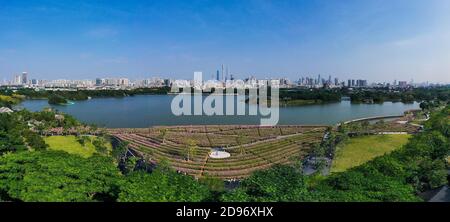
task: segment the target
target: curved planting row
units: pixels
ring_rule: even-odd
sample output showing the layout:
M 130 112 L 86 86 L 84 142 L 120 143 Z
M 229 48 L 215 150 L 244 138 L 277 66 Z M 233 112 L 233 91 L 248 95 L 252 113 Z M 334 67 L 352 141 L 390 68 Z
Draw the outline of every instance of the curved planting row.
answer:
M 137 137 L 133 136 L 129 134 L 123 134 L 119 135 L 114 135 L 122 141 L 126 141 L 134 145 L 134 148 L 138 148 L 141 152 L 144 152 L 150 155 L 155 155 L 157 159 L 164 158 L 171 160 L 177 160 L 184 161 L 183 153 L 185 152 L 185 148 L 171 145 L 159 144 L 161 145 L 155 146 L 148 142 Z M 206 150 L 199 150 L 196 155 L 191 159 L 200 159 L 209 152 Z
M 260 128 L 253 140 L 258 143 L 250 143 L 247 139 L 242 147 L 236 147 L 237 133 L 247 132 L 256 134 L 255 131 L 256 127 L 244 127 L 240 128 L 235 126 L 225 127 L 227 133 L 220 127 L 215 126 L 213 127 L 198 127 L 194 130 L 186 131 L 179 127 L 167 134 L 178 138 L 175 142 L 166 138 L 164 143 L 157 133 L 150 130 L 132 130 L 124 132 L 117 131 L 112 135 L 120 140 L 128 142 L 130 148 L 140 155 L 154 162 L 158 162 L 164 159 L 178 171 L 198 177 L 207 175 L 224 179 L 237 179 L 246 177 L 256 170 L 265 169 L 275 164 L 287 164 L 296 162 L 305 156 L 311 149 L 314 144 L 320 142 L 323 135 L 324 128 L 316 127 L 304 128 L 306 127 L 289 127 L 286 131 L 284 127 Z M 195 153 L 187 160 L 187 154 L 188 146 L 180 142 L 188 138 L 208 140 L 210 145 L 219 144 L 234 145 L 234 147 L 226 150 L 231 153 L 231 157 L 224 159 L 215 159 L 209 158 L 210 148 L 215 146 L 204 147 L 198 146 Z M 258 141 L 260 138 L 273 138 L 269 141 Z M 203 133 L 208 130 L 215 131 L 215 133 Z M 181 138 L 179 136 L 184 134 L 189 136 Z M 293 135 L 283 135 L 288 132 Z M 236 134 L 227 134 L 232 131 Z M 297 134 L 302 131 L 305 134 Z M 195 131 L 200 133 L 191 133 Z

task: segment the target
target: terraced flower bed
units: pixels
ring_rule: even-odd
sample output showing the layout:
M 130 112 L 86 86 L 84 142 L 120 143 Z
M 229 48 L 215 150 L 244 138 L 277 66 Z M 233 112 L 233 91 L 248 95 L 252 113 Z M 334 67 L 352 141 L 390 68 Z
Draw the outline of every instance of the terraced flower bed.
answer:
M 162 160 L 167 160 L 172 167 L 179 171 L 196 177 L 211 176 L 223 179 L 238 179 L 247 177 L 255 170 L 265 169 L 275 164 L 290 164 L 299 161 L 310 152 L 313 146 L 321 141 L 326 127 L 318 126 L 285 126 L 269 127 L 228 125 L 230 126 L 213 126 L 157 127 L 146 129 L 113 129 L 108 132 L 119 140 L 128 142 L 131 149 L 148 160 L 156 163 Z M 221 147 L 231 154 L 230 158 L 220 159 L 214 159 L 209 157 L 212 148 Z M 162 130 L 166 131 L 162 136 Z

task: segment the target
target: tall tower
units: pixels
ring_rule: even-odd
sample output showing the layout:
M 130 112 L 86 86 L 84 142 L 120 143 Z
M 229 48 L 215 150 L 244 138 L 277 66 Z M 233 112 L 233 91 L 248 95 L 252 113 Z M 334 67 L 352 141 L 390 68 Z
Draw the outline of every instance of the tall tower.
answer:
M 219 70 L 217 70 L 216 75 L 216 80 L 219 81 L 220 79 L 220 75 Z
M 222 81 L 224 80 L 224 66 L 223 63 L 221 68 L 223 69 L 221 69 Z
M 22 82 L 20 83 L 25 84 L 29 83 L 28 82 L 28 80 L 27 76 L 28 76 L 27 72 L 23 72 L 22 75 Z
M 228 70 L 228 66 L 226 66 L 225 69 L 226 74 L 225 77 L 225 81 L 227 81 L 229 76 Z
M 19 73 L 19 75 L 16 75 L 14 78 L 14 83 L 15 85 L 19 85 L 22 84 L 22 77 Z

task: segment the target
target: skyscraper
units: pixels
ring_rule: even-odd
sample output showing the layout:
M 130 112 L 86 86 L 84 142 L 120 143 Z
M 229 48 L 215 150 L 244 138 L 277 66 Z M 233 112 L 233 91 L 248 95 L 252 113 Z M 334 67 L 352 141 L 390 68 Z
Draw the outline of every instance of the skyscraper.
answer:
M 222 81 L 224 80 L 224 66 L 223 63 L 221 68 L 223 69 L 221 69 Z
M 22 84 L 22 76 L 20 75 L 16 75 L 14 78 L 14 83 L 15 85 L 19 85 Z
M 23 72 L 22 75 L 22 82 L 20 83 L 25 84 L 29 83 L 28 82 L 28 80 L 27 76 L 28 76 L 27 72 Z
M 229 71 L 228 66 L 225 67 L 226 71 L 226 74 L 225 81 L 228 80 L 229 75 Z
M 102 85 L 102 81 L 103 83 L 102 79 L 98 78 L 96 80 L 96 85 L 98 86 Z
M 220 79 L 220 74 L 219 70 L 217 70 L 216 75 L 216 80 L 219 81 Z

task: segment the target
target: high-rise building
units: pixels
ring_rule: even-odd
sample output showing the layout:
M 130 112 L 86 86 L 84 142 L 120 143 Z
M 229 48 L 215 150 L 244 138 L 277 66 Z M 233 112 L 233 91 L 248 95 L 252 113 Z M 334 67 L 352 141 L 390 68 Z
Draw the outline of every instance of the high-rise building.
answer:
M 28 82 L 28 76 L 27 72 L 23 72 L 22 75 L 22 82 L 20 83 L 24 84 L 27 84 Z
M 125 78 L 120 78 L 118 82 L 118 85 L 123 86 L 128 86 L 129 84 L 129 79 Z
M 226 68 L 225 66 L 226 72 L 225 81 L 227 81 L 229 76 L 229 70 L 227 65 Z
M 398 86 L 401 87 L 406 87 L 407 85 L 407 81 L 398 81 Z
M 95 84 L 98 86 L 102 85 L 103 84 L 103 80 L 100 78 L 96 78 L 96 80 Z
M 223 82 L 224 78 L 224 66 L 222 63 L 221 72 L 222 78 L 221 78 Z
M 172 81 L 169 79 L 164 79 L 164 85 L 168 87 L 171 86 Z
M 217 70 L 216 75 L 216 80 L 219 81 L 220 81 L 220 74 L 219 70 Z
M 196 89 L 201 89 L 203 83 L 202 76 L 202 72 L 197 72 L 199 71 L 195 72 L 194 71 L 193 87 L 198 88 Z
M 356 86 L 359 87 L 366 87 L 367 85 L 367 80 L 362 80 L 360 79 L 356 81 Z
M 14 82 L 12 82 L 16 85 L 21 85 L 22 83 L 22 76 L 20 75 L 16 75 L 14 78 Z

